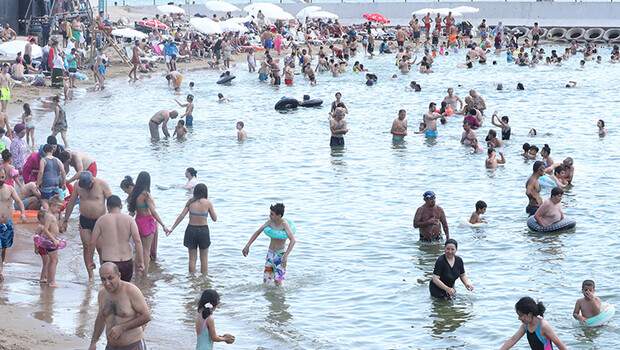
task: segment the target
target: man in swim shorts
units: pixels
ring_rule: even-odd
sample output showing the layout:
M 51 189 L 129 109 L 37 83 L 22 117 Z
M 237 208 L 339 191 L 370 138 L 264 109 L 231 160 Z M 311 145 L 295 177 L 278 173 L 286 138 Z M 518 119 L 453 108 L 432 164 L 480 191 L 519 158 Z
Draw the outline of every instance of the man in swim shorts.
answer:
M 532 46 L 536 47 L 537 46 L 540 39 L 540 35 L 542 34 L 542 30 L 539 26 L 538 22 L 535 22 L 534 25 L 531 30 L 530 33 L 532 36 Z
M 0 71 L 0 104 L 2 113 L 6 113 L 7 107 L 11 99 L 11 91 L 10 87 L 11 77 L 9 73 L 9 63 L 4 63 Z M 9 130 L 8 128 L 5 130 Z
M 433 101 L 429 105 L 428 112 L 423 115 L 423 120 L 426 126 L 425 137 L 430 138 L 435 138 L 438 136 L 437 129 L 436 120 L 442 117 L 439 113 L 436 113 L 436 105 Z
M 168 119 L 174 119 L 178 116 L 178 112 L 174 110 L 169 111 L 161 110 L 151 117 L 149 121 L 149 129 L 152 141 L 159 141 L 160 138 L 159 133 L 159 124 L 165 137 L 170 137 L 167 126 Z
M 550 198 L 545 200 L 544 201 L 537 210 L 534 215 L 536 222 L 543 227 L 547 227 L 551 225 L 564 219 L 564 215 L 561 206 L 561 201 L 564 191 L 559 187 L 554 187 L 551 192 Z
M 103 287 L 98 294 L 98 311 L 89 350 L 96 350 L 96 345 L 105 328 L 106 330 L 107 343 L 106 350 L 148 350 L 144 338 L 144 327 L 151 319 L 150 312 L 143 295 L 139 288 L 132 284 L 121 280 L 121 275 L 117 265 L 108 262 L 103 264 L 99 270 Z
M 531 216 L 535 214 L 539 207 L 543 202 L 543 201 L 540 195 L 540 185 L 539 181 L 540 177 L 545 174 L 545 166 L 544 162 L 540 161 L 536 161 L 533 165 L 533 172 L 526 182 L 526 195 L 528 198 L 528 204 L 526 208 L 526 212 Z
M 441 228 L 445 233 L 446 239 L 449 239 L 449 229 L 445 214 L 442 208 L 436 205 L 435 200 L 436 198 L 434 192 L 430 191 L 426 191 L 423 195 L 423 197 L 425 204 L 418 208 L 415 214 L 413 222 L 413 227 L 419 229 L 420 236 L 420 240 L 427 241 L 433 241 L 441 239 Z
M 80 214 L 79 218 L 80 230 L 80 236 L 83 246 L 83 254 L 84 262 L 88 272 L 89 281 L 93 280 L 93 271 L 89 267 L 87 254 L 91 240 L 92 231 L 99 217 L 106 213 L 105 200 L 112 195 L 110 188 L 106 182 L 100 178 L 96 178 L 88 171 L 81 171 L 79 175 L 78 183 L 75 187 L 67 204 L 63 223 L 65 231 L 74 206 L 79 198 L 79 206 Z
M 463 106 L 463 102 L 462 101 L 457 95 L 454 95 L 454 90 L 451 86 L 447 91 L 448 95 L 444 98 L 443 102 L 445 102 L 449 105 L 451 106 L 454 111 L 458 111 L 462 110 Z
M 345 143 L 344 140 L 344 136 L 348 131 L 347 124 L 344 118 L 345 112 L 343 107 L 337 107 L 334 112 L 332 117 L 330 119 L 330 126 L 331 134 L 330 143 L 330 147 L 344 147 Z
M 95 265 L 93 259 L 95 247 L 97 247 L 101 263 L 112 262 L 118 267 L 123 281 L 130 282 L 133 275 L 134 264 L 133 259 L 134 254 L 130 240 L 135 248 L 136 263 L 137 271 L 143 271 L 144 267 L 143 260 L 142 244 L 134 218 L 129 215 L 121 212 L 122 206 L 122 201 L 118 196 L 112 195 L 107 200 L 107 207 L 108 213 L 101 216 L 97 221 L 93 229 L 88 247 L 87 258 L 87 265 L 89 269 L 93 269 Z
M 95 159 L 86 154 L 82 152 L 74 151 L 62 151 L 58 157 L 64 165 L 65 171 L 68 175 L 71 166 L 76 172 L 74 176 L 67 180 L 67 183 L 72 183 L 79 178 L 79 174 L 83 171 L 89 171 L 95 178 L 97 175 L 97 165 Z
M 403 28 L 402 29 L 400 25 L 397 25 L 396 29 L 397 29 L 395 37 L 397 42 L 398 48 L 403 48 L 405 40 L 406 40 L 407 34 Z
M 24 206 L 18 195 L 13 187 L 5 184 L 4 183 L 6 176 L 4 169 L 0 169 L 0 247 L 1 251 L 0 258 L 0 283 L 4 281 L 3 270 L 5 260 L 6 262 L 7 249 L 12 247 L 14 235 L 12 218 L 14 202 L 16 203 L 18 208 L 21 212 L 22 221 L 26 219 Z
M 406 110 L 402 109 L 399 110 L 397 118 L 394 119 L 391 130 L 391 134 L 393 135 L 393 142 L 400 142 L 404 141 L 404 138 L 407 134 L 407 127 Z

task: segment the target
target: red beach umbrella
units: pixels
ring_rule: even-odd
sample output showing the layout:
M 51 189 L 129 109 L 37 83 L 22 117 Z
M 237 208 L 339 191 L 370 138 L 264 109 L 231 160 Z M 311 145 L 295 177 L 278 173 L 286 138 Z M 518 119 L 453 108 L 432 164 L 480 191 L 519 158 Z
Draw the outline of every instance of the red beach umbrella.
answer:
M 159 21 L 154 19 L 149 19 L 151 20 L 142 20 L 137 22 L 138 25 L 144 27 L 152 29 L 167 30 L 168 26 L 165 24 Z
M 363 14 L 363 18 L 368 19 L 366 20 L 371 21 L 386 24 L 390 22 L 391 21 L 384 16 L 378 13 L 373 13 L 371 14 Z

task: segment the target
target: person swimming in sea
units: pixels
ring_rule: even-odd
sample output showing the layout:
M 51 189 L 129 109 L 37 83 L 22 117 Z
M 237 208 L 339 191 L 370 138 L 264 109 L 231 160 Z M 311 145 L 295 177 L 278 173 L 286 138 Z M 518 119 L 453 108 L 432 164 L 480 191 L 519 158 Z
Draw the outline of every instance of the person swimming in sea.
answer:
M 470 224 L 478 224 L 487 222 L 480 216 L 482 215 L 486 212 L 487 206 L 486 202 L 480 200 L 476 202 L 475 206 L 475 210 L 471 215 L 469 221 Z

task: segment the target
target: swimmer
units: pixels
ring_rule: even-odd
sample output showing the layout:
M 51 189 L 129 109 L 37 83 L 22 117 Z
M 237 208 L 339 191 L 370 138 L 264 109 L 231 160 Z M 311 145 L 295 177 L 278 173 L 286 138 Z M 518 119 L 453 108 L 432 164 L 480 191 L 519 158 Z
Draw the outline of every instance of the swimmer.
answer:
M 468 121 L 464 121 L 463 124 L 463 128 L 464 130 L 460 141 L 462 145 L 468 146 L 473 148 L 475 152 L 479 152 L 481 150 L 475 133 L 470 124 Z
M 186 98 L 187 103 L 182 103 L 175 99 L 175 102 L 181 107 L 185 107 L 185 112 L 180 117 L 180 118 L 184 118 L 185 116 L 185 124 L 188 128 L 193 126 L 193 111 L 194 107 L 193 100 L 194 102 L 194 97 L 192 94 L 188 94 Z
M 294 62 L 289 63 L 291 64 L 285 65 L 285 66 L 283 70 L 284 80 L 286 86 L 292 86 L 293 84 L 293 80 L 295 72 L 295 66 Z
M 73 183 L 74 181 L 79 179 L 80 172 L 85 171 L 89 171 L 93 176 L 97 177 L 97 165 L 95 159 L 86 154 L 82 152 L 74 151 L 68 151 L 66 150 L 61 152 L 57 157 L 62 163 L 64 167 L 66 175 L 69 173 L 71 166 L 75 171 L 75 175 L 65 181 L 68 183 Z
M 288 257 L 294 248 L 296 241 L 293 230 L 289 221 L 283 219 L 285 206 L 281 203 L 277 203 L 270 207 L 270 211 L 269 220 L 259 227 L 251 237 L 242 251 L 244 257 L 248 256 L 251 245 L 258 237 L 263 232 L 270 237 L 270 242 L 267 254 L 263 279 L 264 283 L 272 281 L 280 287 L 285 277 Z M 285 250 L 286 240 L 290 241 L 287 248 Z
M 194 82 L 190 82 L 189 85 L 189 89 L 192 90 L 193 90 L 193 89 L 195 85 L 195 84 Z
M 422 121 L 419 125 L 419 127 L 418 131 L 415 131 L 414 134 L 424 134 L 426 130 L 426 124 L 423 122 Z
M 604 137 L 607 133 L 607 131 L 605 128 L 605 122 L 601 119 L 599 119 L 597 123 L 598 130 L 598 134 L 600 137 Z
M 526 159 L 528 159 L 533 160 L 537 158 L 537 154 L 539 150 L 538 146 L 532 145 L 528 144 L 530 143 L 524 143 L 522 147 L 523 151 L 522 156 Z
M 584 297 L 577 300 L 574 308 L 573 317 L 579 321 L 580 323 L 584 324 L 588 318 L 595 317 L 601 313 L 601 302 L 600 298 L 595 295 L 595 282 L 592 280 L 586 280 L 582 282 L 582 293 Z
M 366 76 L 366 85 L 369 86 L 375 85 L 377 83 L 378 79 L 376 75 L 371 73 L 367 73 Z
M 445 100 L 441 102 L 441 107 L 439 111 L 439 112 L 442 116 L 443 117 L 449 117 L 453 115 L 454 115 L 454 110 Z M 439 119 L 442 121 L 442 124 L 445 124 L 446 119 L 445 118 L 441 118 L 443 119 Z
M 336 100 L 332 102 L 331 107 L 331 113 L 333 113 L 337 107 L 340 107 L 344 109 L 345 114 L 348 114 L 348 110 L 346 106 L 342 100 L 342 95 L 340 92 L 336 92 L 335 95 Z M 341 107 L 340 105 L 341 103 Z
M 533 137 L 537 136 L 537 130 L 533 128 L 531 128 L 528 133 L 528 136 Z
M 566 169 L 562 163 L 557 163 L 559 164 L 554 165 L 553 173 L 554 174 L 549 176 L 554 180 L 557 186 L 563 189 L 567 187 L 569 183 L 568 182 L 566 175 Z
M 544 175 L 544 163 L 541 161 L 536 161 L 533 165 L 533 170 L 532 174 L 528 179 L 525 184 L 526 190 L 526 195 L 528 199 L 528 204 L 526 208 L 526 212 L 531 216 L 535 214 L 543 201 L 540 195 L 541 186 L 539 181 L 540 177 Z
M 499 148 L 503 146 L 502 142 L 497 136 L 496 130 L 490 129 L 485 139 L 489 148 Z
M 421 90 L 421 86 L 414 81 L 411 81 L 409 87 L 415 92 L 420 92 Z
M 343 108 L 337 107 L 334 112 L 330 119 L 330 126 L 331 134 L 330 143 L 330 147 L 344 147 L 345 143 L 344 139 L 344 135 L 348 132 L 347 123 L 344 119 L 345 113 Z
M 501 346 L 500 350 L 510 350 L 525 334 L 531 349 L 552 349 L 552 344 L 555 344 L 559 350 L 566 350 L 568 349 L 560 340 L 549 323 L 542 317 L 546 309 L 541 301 L 537 303 L 530 297 L 522 297 L 515 305 L 515 309 L 519 319 L 522 323 L 518 331 Z
M 521 91 L 525 90 L 524 85 L 522 83 L 518 83 L 517 86 L 517 90 Z
M 463 101 L 458 96 L 454 94 L 454 89 L 451 87 L 447 89 L 447 91 L 448 95 L 444 97 L 443 103 L 444 102 L 448 103 L 451 106 L 453 110 L 458 111 L 463 109 Z
M 496 86 L 496 90 L 498 91 L 502 91 L 503 89 L 503 85 L 502 83 L 498 83 Z
M 568 183 L 568 184 L 572 184 L 572 181 L 574 173 L 573 159 L 570 157 L 568 157 L 563 160 L 562 164 L 565 168 L 566 172 L 566 179 Z
M 226 103 L 231 101 L 228 98 L 224 97 L 224 96 L 222 93 L 218 93 L 218 102 L 221 103 Z
M 188 130 L 185 126 L 185 121 L 183 120 L 179 120 L 177 124 L 173 133 L 173 137 L 175 137 L 176 135 L 177 140 L 184 140 Z
M 240 141 L 245 141 L 247 138 L 247 134 L 244 128 L 244 123 L 243 121 L 239 121 L 236 123 L 237 135 L 237 140 Z
M 491 121 L 493 125 L 501 128 L 502 140 L 509 140 L 511 135 L 511 128 L 508 123 L 509 123 L 509 119 L 508 116 L 502 116 L 500 120 L 500 118 L 498 118 L 497 112 L 496 110 L 493 114 L 492 119 Z
M 570 81 L 564 86 L 567 88 L 572 88 L 576 87 L 577 83 L 576 81 Z
M 482 215 L 486 212 L 487 206 L 486 202 L 480 200 L 476 202 L 475 206 L 475 210 L 471 215 L 469 221 L 470 224 L 478 224 L 487 222 L 480 216 Z
M 494 169 L 498 167 L 498 165 L 502 164 L 502 165 L 506 163 L 504 156 L 502 152 L 498 152 L 500 157 L 501 158 L 497 159 L 495 149 L 491 147 L 489 147 L 487 153 L 488 153 L 488 157 L 485 161 L 485 167 L 488 169 Z
M 436 112 L 436 105 L 434 102 L 430 102 L 428 109 L 428 112 L 423 115 L 423 120 L 426 126 L 425 133 L 426 138 L 437 138 L 438 134 L 436 120 L 441 118 L 442 116 Z
M 399 110 L 397 118 L 394 119 L 392 126 L 391 131 L 390 131 L 393 136 L 393 142 L 400 142 L 404 141 L 404 138 L 407 134 L 407 127 L 406 110 L 403 109 Z
M 553 161 L 551 157 L 550 156 L 551 150 L 548 144 L 545 144 L 540 152 L 542 159 L 545 164 L 546 170 L 547 173 L 551 173 L 553 169 Z
M 467 121 L 470 125 L 473 130 L 477 129 L 481 126 L 483 119 L 483 117 L 480 111 L 475 108 L 469 108 L 466 113 L 466 116 L 464 117 L 464 121 Z
M 182 74 L 175 70 L 173 70 L 165 76 L 165 77 L 168 82 L 169 86 L 171 85 L 173 88 L 176 94 L 180 94 L 180 89 L 183 78 Z

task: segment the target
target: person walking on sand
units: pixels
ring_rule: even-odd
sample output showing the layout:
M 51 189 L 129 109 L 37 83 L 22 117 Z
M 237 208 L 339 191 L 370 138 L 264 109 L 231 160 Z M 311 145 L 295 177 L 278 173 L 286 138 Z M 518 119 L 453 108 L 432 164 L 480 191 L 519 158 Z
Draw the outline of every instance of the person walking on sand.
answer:
M 142 51 L 140 47 L 140 41 L 135 39 L 134 46 L 132 49 L 132 54 L 131 61 L 132 67 L 128 75 L 130 79 L 131 80 L 136 81 L 138 80 L 137 73 L 138 68 L 140 64 L 140 56 L 142 55 Z M 133 78 L 132 76 L 133 73 Z
M 109 262 L 102 264 L 99 272 L 103 287 L 98 294 L 98 311 L 90 344 L 88 350 L 96 350 L 98 342 L 105 328 L 107 340 L 106 350 L 147 350 L 146 344 L 144 340 L 144 327 L 151 319 L 151 315 L 143 295 L 139 288 L 128 282 L 122 281 L 119 269 L 114 263 Z
M 152 141 L 160 141 L 159 129 L 160 124 L 163 133 L 165 137 L 170 137 L 170 135 L 167 127 L 167 123 L 170 119 L 174 119 L 178 116 L 178 112 L 174 110 L 169 111 L 161 110 L 151 117 L 149 121 L 149 129 Z
M 1 68 L 0 75 L 0 104 L 2 113 L 6 113 L 8 105 L 11 99 L 11 82 L 12 80 L 10 74 L 8 73 L 9 69 L 8 63 L 4 63 Z
M 14 204 L 16 204 L 21 213 L 21 218 L 24 222 L 26 218 L 24 205 L 13 187 L 5 184 L 6 174 L 3 168 L 0 168 L 0 247 L 1 251 L 0 260 L 0 282 L 4 282 L 3 269 L 7 254 L 7 250 L 12 247 L 14 235 L 12 216 Z
M 108 213 L 101 216 L 97 221 L 93 229 L 88 246 L 87 260 L 87 264 L 91 270 L 95 267 L 93 259 L 95 247 L 99 250 L 99 255 L 101 263 L 112 262 L 117 266 L 120 272 L 122 281 L 130 282 L 133 276 L 134 264 L 134 254 L 136 261 L 136 270 L 143 273 L 144 267 L 142 246 L 137 226 L 135 222 L 131 216 L 121 212 L 122 206 L 122 201 L 117 195 L 111 195 L 107 200 L 107 207 Z M 135 249 L 135 254 L 133 253 L 131 240 Z
M 105 200 L 112 195 L 109 185 L 103 180 L 99 178 L 94 178 L 92 174 L 88 171 L 83 171 L 79 173 L 79 180 L 72 193 L 66 208 L 63 224 L 66 230 L 68 221 L 75 206 L 79 198 L 79 207 L 80 213 L 79 220 L 80 236 L 83 247 L 83 259 L 88 272 L 89 281 L 94 280 L 93 272 L 88 262 L 88 252 L 91 248 L 89 245 L 91 241 L 92 232 L 98 219 L 106 213 Z

